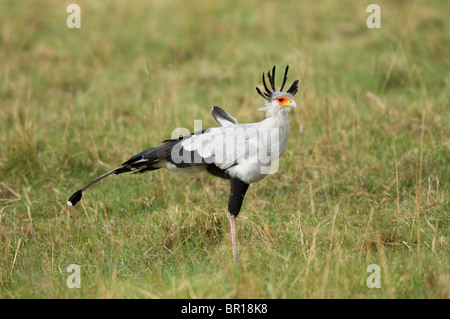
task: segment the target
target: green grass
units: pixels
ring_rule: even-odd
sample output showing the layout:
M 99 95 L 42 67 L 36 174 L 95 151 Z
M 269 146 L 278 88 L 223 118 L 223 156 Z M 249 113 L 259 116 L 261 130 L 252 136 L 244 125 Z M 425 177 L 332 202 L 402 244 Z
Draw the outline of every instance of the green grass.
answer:
M 449 298 L 450 280 L 449 217 L 450 155 L 450 48 L 449 1 L 380 1 L 382 29 L 366 28 L 366 7 L 372 1 L 241 1 L 238 5 L 227 2 L 199 1 L 77 1 L 82 10 L 82 29 L 66 28 L 68 1 L 5 1 L 0 2 L 0 298 L 407 298 Z M 263 113 L 255 111 L 263 103 L 253 88 L 260 84 L 261 73 L 276 64 L 280 70 L 288 63 L 291 67 L 290 80 L 300 78 L 301 88 L 296 97 L 298 108 L 291 115 L 291 133 L 287 151 L 281 159 L 279 172 L 251 186 L 237 221 L 240 257 L 237 265 L 233 265 L 227 211 L 228 183 L 203 174 L 193 177 L 174 175 L 162 170 L 140 176 L 116 176 L 93 188 L 75 208 L 65 206 L 69 196 L 87 182 L 122 163 L 132 155 L 167 138 L 176 126 L 193 130 L 194 119 L 203 119 L 204 127 L 216 125 L 209 113 L 214 104 L 223 107 L 243 123 L 263 120 Z M 366 285 L 367 265 L 378 264 L 381 268 L 381 289 L 369 289 Z M 81 289 L 67 289 L 68 265 L 81 265 Z

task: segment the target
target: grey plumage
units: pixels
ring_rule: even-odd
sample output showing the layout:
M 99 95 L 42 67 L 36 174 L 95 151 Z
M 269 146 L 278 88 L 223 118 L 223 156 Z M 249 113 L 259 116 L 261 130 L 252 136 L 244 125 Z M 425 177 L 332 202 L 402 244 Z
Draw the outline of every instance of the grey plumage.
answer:
M 212 115 L 217 122 L 223 126 L 231 124 L 237 125 L 238 123 L 238 121 L 232 116 L 227 112 L 220 108 L 216 106 L 214 106 L 211 112 Z

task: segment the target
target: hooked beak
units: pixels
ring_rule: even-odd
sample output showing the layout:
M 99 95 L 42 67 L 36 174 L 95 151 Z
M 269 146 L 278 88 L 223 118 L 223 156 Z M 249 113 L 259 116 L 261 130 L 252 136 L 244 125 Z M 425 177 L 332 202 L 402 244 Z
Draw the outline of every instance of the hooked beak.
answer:
M 292 106 L 290 107 L 296 108 L 296 102 L 294 100 L 290 100 L 288 105 L 286 106 Z

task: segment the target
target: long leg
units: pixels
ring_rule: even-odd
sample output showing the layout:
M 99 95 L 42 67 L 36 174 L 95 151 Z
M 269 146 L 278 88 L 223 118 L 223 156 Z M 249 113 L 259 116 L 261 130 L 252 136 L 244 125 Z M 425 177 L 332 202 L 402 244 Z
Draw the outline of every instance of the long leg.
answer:
M 232 241 L 233 260 L 235 264 L 237 261 L 237 246 L 236 227 L 236 220 L 234 215 L 232 214 L 230 214 L 230 225 Z
M 228 206 L 228 210 L 230 214 L 230 224 L 232 241 L 233 259 L 236 264 L 237 261 L 237 244 L 236 227 L 235 220 L 240 211 L 243 201 L 246 192 L 249 186 L 250 185 L 236 178 L 230 178 L 230 186 L 231 186 L 229 202 Z

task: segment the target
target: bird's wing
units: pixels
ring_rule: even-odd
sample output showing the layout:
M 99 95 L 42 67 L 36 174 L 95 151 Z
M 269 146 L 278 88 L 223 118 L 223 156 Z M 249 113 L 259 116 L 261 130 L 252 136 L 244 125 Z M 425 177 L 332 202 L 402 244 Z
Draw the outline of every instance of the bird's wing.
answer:
M 212 115 L 217 122 L 223 126 L 233 125 L 237 125 L 238 123 L 236 119 L 227 112 L 220 108 L 216 106 L 215 105 L 211 111 Z
M 258 130 L 256 124 L 239 124 L 237 125 L 230 125 L 208 129 L 201 134 L 193 135 L 182 141 L 180 145 L 183 150 L 187 152 L 194 152 L 200 156 L 202 160 L 209 164 L 213 163 L 221 169 L 225 170 L 232 166 L 255 158 L 258 154 L 258 148 L 261 147 L 261 139 L 258 140 Z

